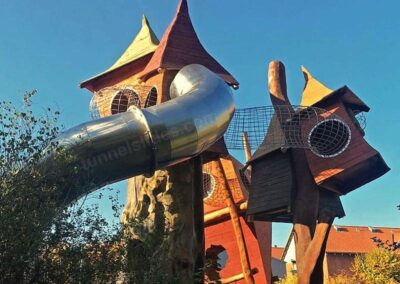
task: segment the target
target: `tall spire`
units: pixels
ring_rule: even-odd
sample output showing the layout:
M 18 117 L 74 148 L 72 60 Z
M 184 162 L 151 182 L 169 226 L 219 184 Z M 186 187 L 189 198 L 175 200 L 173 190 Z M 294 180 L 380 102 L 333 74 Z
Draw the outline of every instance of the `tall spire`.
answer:
M 105 71 L 81 83 L 81 87 L 85 87 L 92 81 L 112 72 L 117 69 L 146 56 L 147 55 L 153 53 L 157 48 L 159 41 L 154 32 L 151 28 L 147 19 L 143 14 L 142 20 L 142 24 L 141 29 L 128 47 L 116 62 L 109 68 Z
M 301 69 L 303 73 L 305 80 L 305 84 L 302 97 L 301 104 L 299 105 L 306 106 L 311 106 L 320 101 L 327 96 L 333 92 L 334 91 L 330 89 L 320 82 L 314 78 L 308 70 L 303 66 L 301 66 Z
M 174 70 L 178 70 L 187 65 L 196 63 L 201 64 L 208 68 L 215 73 L 219 75 L 230 85 L 237 85 L 239 84 L 234 77 L 217 62 L 203 47 L 194 29 L 189 15 L 187 1 L 185 0 L 180 1 L 175 17 L 165 32 L 157 49 L 149 62 L 145 68 L 139 75 L 140 78 L 145 79 L 160 68 Z
M 145 15 L 143 15 L 142 20 L 142 25 L 141 29 L 132 42 L 126 50 L 121 56 L 107 71 L 110 71 L 128 63 L 133 61 L 146 55 L 156 50 L 159 43 L 159 41 L 151 28 L 147 19 Z

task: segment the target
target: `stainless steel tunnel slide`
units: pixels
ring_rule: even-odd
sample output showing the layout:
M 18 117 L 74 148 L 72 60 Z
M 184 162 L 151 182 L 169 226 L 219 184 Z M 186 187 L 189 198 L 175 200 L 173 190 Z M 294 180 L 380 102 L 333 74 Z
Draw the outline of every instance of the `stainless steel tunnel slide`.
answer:
M 234 113 L 234 105 L 232 93 L 229 86 L 218 76 L 203 66 L 194 64 L 186 66 L 179 71 L 172 83 L 170 89 L 171 100 L 159 105 L 143 109 L 132 106 L 127 112 L 118 114 L 81 124 L 62 133 L 56 140 L 59 146 L 75 156 L 80 166 L 80 174 L 75 178 L 88 177 L 88 186 L 85 190 L 70 194 L 74 200 L 83 194 L 92 191 L 109 184 L 141 174 L 150 174 L 156 170 L 181 162 L 197 155 L 205 150 L 223 136 Z M 51 166 L 57 155 L 55 150 L 43 160 L 43 165 Z

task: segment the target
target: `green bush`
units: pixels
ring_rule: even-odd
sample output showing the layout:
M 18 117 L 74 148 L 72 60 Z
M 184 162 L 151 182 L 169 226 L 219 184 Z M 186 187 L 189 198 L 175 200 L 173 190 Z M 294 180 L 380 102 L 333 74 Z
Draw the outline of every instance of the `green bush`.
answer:
M 360 283 L 373 284 L 400 283 L 400 254 L 396 251 L 383 248 L 377 248 L 363 255 L 357 255 L 355 259 L 353 264 L 352 269 L 354 276 Z

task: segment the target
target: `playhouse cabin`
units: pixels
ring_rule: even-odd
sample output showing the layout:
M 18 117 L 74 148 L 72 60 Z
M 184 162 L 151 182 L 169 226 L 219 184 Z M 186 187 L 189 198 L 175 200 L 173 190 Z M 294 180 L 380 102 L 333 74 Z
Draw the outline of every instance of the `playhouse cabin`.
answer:
M 320 190 L 319 203 L 320 215 L 324 211 L 328 211 L 331 216 L 341 217 L 345 215 L 339 196 L 347 193 L 381 176 L 389 170 L 381 155 L 364 140 L 364 130 L 356 117 L 362 112 L 369 111 L 369 107 L 346 86 L 333 91 L 314 78 L 306 69 L 301 67 L 306 80 L 301 103 L 304 108 L 296 111 L 300 115 L 306 112 L 308 107 L 315 107 L 320 109 L 318 116 L 321 120 L 299 122 L 302 135 L 306 136 L 307 149 L 305 155 L 307 162 L 303 164 L 308 167 L 315 183 L 310 183 L 310 189 Z M 291 149 L 284 148 L 287 136 L 284 127 L 276 117 L 271 121 L 264 141 L 247 164 L 252 166 L 252 182 L 250 187 L 249 206 L 246 214 L 249 221 L 255 221 L 293 222 L 293 213 L 297 184 L 294 161 L 292 160 Z M 281 137 L 282 141 L 278 142 L 276 137 Z
M 201 64 L 220 76 L 226 83 L 236 89 L 239 85 L 238 81 L 207 52 L 201 43 L 193 27 L 189 14 L 186 0 L 181 0 L 174 18 L 159 41 L 151 28 L 147 19 L 143 17 L 142 28 L 124 53 L 109 69 L 81 83 L 81 87 L 87 89 L 93 93 L 90 109 L 93 118 L 103 117 L 127 111 L 130 105 L 145 108 L 160 104 L 170 99 L 169 88 L 172 81 L 179 70 L 183 67 L 190 64 Z M 216 265 L 207 268 L 207 277 L 227 283 L 232 280 L 238 283 L 245 283 L 245 277 L 252 277 L 256 283 L 268 283 L 271 275 L 270 260 L 271 227 L 267 224 L 249 224 L 243 218 L 247 204 L 247 190 L 242 180 L 243 175 L 237 170 L 243 166 L 229 155 L 222 138 L 203 155 L 204 166 L 203 181 L 204 186 L 205 240 L 206 258 Z M 233 215 L 239 218 L 233 220 Z
M 291 145 L 287 145 L 288 133 L 287 123 L 291 123 L 301 135 L 303 140 L 301 147 L 306 148 L 304 166 L 309 168 L 313 180 L 309 184 L 310 190 L 319 190 L 319 214 L 329 211 L 329 215 L 342 218 L 345 214 L 338 195 L 346 193 L 378 177 L 387 171 L 387 167 L 378 153 L 363 140 L 364 131 L 355 116 L 359 113 L 370 109 L 346 87 L 334 92 L 312 77 L 306 69 L 302 67 L 306 80 L 302 101 L 302 107 L 293 110 L 291 115 L 282 120 L 275 116 L 270 123 L 265 139 L 247 164 L 252 166 L 252 178 L 247 215 L 248 220 L 283 222 L 292 223 L 294 207 L 299 179 L 292 156 Z M 309 112 L 314 114 L 316 118 L 310 119 Z M 318 98 L 325 98 L 326 101 L 318 101 Z M 303 119 L 295 119 L 302 116 L 307 119 Z M 341 176 L 334 175 L 341 172 Z M 308 109 L 311 105 L 314 109 Z
M 251 162 L 252 168 L 252 182 L 250 186 L 250 191 L 246 215 L 246 219 L 250 222 L 258 221 L 286 223 L 293 223 L 293 213 L 295 204 L 296 190 L 296 179 L 290 149 L 285 152 L 278 150 L 274 151 Z M 319 190 L 319 216 L 327 212 L 331 216 L 341 218 L 346 215 L 338 194 L 313 184 L 310 190 Z
M 336 192 L 339 194 L 346 194 L 378 178 L 387 172 L 389 169 L 379 152 L 370 146 L 364 138 L 364 131 L 356 118 L 359 113 L 369 111 L 369 107 L 360 99 L 346 86 L 333 91 L 329 89 L 312 77 L 312 75 L 303 67 L 302 69 L 306 82 L 302 98 L 301 105 L 319 107 L 327 110 L 327 118 L 333 115 L 339 116 L 342 120 L 330 119 L 326 120 L 314 126 L 312 130 L 309 132 L 308 141 L 311 151 L 306 151 L 306 155 L 311 172 L 314 177 L 316 184 L 322 187 Z M 337 146 L 332 146 L 321 140 L 333 142 Z

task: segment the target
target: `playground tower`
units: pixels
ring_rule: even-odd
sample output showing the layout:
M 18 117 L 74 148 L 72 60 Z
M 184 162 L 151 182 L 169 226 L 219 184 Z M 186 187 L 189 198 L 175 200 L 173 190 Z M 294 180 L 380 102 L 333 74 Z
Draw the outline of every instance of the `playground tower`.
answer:
M 218 75 L 229 85 L 236 90 L 239 85 L 238 81 L 205 50 L 195 31 L 190 18 L 186 0 L 181 0 L 174 18 L 159 41 L 149 24 L 148 20 L 143 16 L 141 29 L 127 49 L 115 63 L 105 71 L 81 83 L 81 88 L 85 88 L 94 93 L 89 107 L 93 118 L 108 116 L 126 111 L 132 104 L 143 109 L 170 100 L 169 88 L 177 72 L 184 66 L 195 63 L 203 65 Z M 222 279 L 224 284 L 230 281 L 237 283 L 269 283 L 271 275 L 270 261 L 271 247 L 271 223 L 248 223 L 244 217 L 247 206 L 247 192 L 249 172 L 242 173 L 238 170 L 244 166 L 228 154 L 223 138 L 203 154 L 203 171 L 202 186 L 204 193 L 204 208 L 205 256 L 211 264 L 206 270 L 206 276 L 212 280 Z M 129 180 L 128 191 L 128 200 L 137 194 L 131 192 L 140 190 L 136 178 Z

